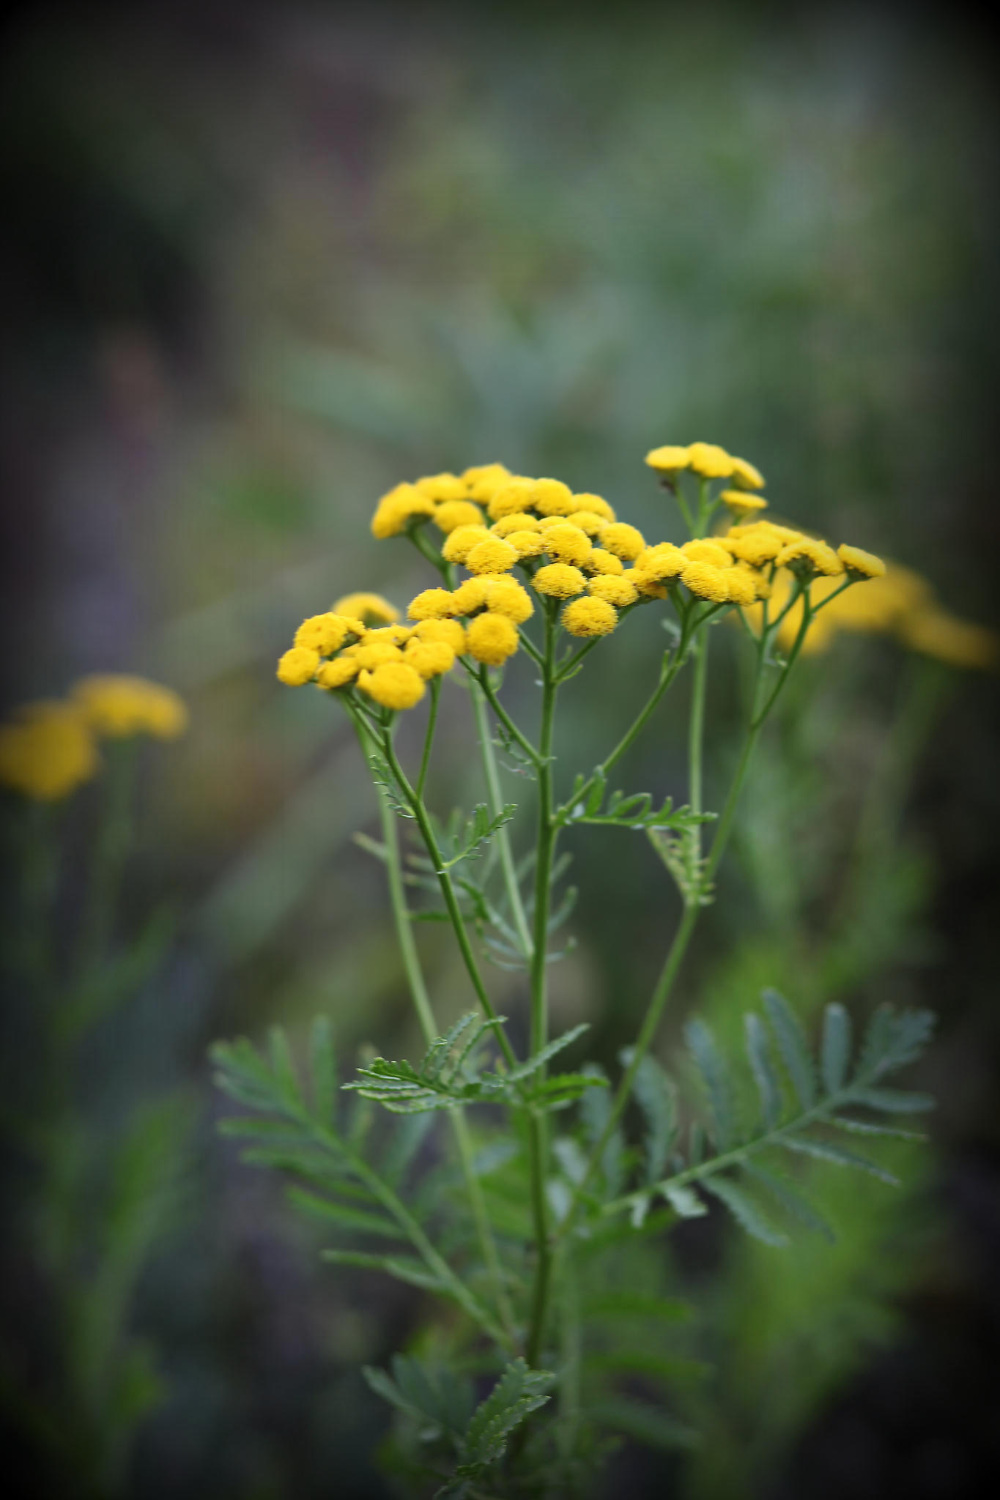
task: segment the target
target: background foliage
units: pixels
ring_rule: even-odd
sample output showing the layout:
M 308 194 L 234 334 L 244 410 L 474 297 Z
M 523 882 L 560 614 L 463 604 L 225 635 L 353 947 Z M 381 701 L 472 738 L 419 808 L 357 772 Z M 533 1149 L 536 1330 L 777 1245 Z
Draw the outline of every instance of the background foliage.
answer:
M 924 571 L 952 610 L 988 623 L 996 536 L 989 401 L 996 280 L 990 77 L 962 14 L 716 8 L 537 18 L 518 12 L 210 5 L 22 11 L 9 39 L 3 110 L 7 346 L 5 659 L 11 700 L 60 690 L 82 670 L 134 667 L 172 683 L 192 702 L 194 730 L 147 781 L 121 930 L 135 932 L 166 888 L 183 914 L 169 961 L 98 1041 L 82 1111 L 111 1130 L 124 1109 L 189 1085 L 201 1098 L 184 1216 L 139 1280 L 131 1318 L 153 1348 L 166 1397 L 142 1431 L 130 1481 L 142 1495 L 321 1495 L 332 1471 L 360 1494 L 384 1494 L 369 1461 L 385 1417 L 355 1371 L 405 1342 L 418 1295 L 318 1265 L 315 1237 L 288 1212 L 276 1186 L 213 1143 L 205 1042 L 280 1020 L 301 1038 L 317 1009 L 336 1016 L 340 1045 L 418 1057 L 376 862 L 350 840 L 375 814 L 353 740 L 311 695 L 280 692 L 272 660 L 300 618 L 356 584 L 405 600 L 422 580 L 408 552 L 369 541 L 372 500 L 398 478 L 495 459 L 625 501 L 638 524 L 664 529 L 640 457 L 654 441 L 716 438 L 765 469 L 774 506 Z M 684 1003 L 701 995 L 718 1035 L 768 982 L 818 1008 L 831 999 L 933 1004 L 942 1033 L 921 1082 L 939 1095 L 939 1160 L 905 1211 L 831 1181 L 826 1208 L 842 1239 L 778 1276 L 769 1249 L 731 1240 L 714 1214 L 678 1236 L 676 1272 L 710 1312 L 723 1372 L 688 1397 L 691 1421 L 715 1423 L 701 1455 L 683 1463 L 630 1446 L 617 1459 L 617 1484 L 675 1479 L 697 1494 L 800 1493 L 903 1474 L 913 1495 L 958 1494 L 992 1441 L 982 1420 L 1000 1316 L 984 1267 L 997 1245 L 993 876 L 995 688 L 977 677 L 950 678 L 921 719 L 925 675 L 886 642 L 848 641 L 800 672 L 758 763 L 728 894 L 709 915 L 684 980 Z M 553 975 L 556 1030 L 591 1020 L 593 1047 L 610 1058 L 628 1034 L 673 914 L 642 836 L 615 862 L 574 833 L 577 951 Z M 566 693 L 583 762 L 636 696 L 613 647 L 592 657 L 591 695 Z M 438 794 L 470 807 L 471 726 L 455 692 Z M 674 795 L 681 752 L 663 715 L 627 781 Z M 429 927 L 422 940 L 442 1016 L 467 1008 L 463 980 L 445 939 Z M 736 678 L 710 701 L 709 743 L 724 743 L 739 688 Z M 16 1310 L 35 1272 L 16 1260 L 5 1285 Z M 635 635 L 632 661 L 649 675 L 657 644 Z M 808 1290 L 820 1271 L 843 1295 L 819 1306 Z M 889 735 L 894 702 L 911 730 Z

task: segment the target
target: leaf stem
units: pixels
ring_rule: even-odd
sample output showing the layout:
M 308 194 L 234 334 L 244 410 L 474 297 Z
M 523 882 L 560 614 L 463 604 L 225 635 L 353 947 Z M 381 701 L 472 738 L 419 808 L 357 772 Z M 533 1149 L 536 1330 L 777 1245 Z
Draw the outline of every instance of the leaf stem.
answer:
M 441 685 L 441 679 L 439 675 L 431 680 L 431 700 L 420 768 L 415 790 L 416 796 L 422 800 L 429 766 L 438 713 Z

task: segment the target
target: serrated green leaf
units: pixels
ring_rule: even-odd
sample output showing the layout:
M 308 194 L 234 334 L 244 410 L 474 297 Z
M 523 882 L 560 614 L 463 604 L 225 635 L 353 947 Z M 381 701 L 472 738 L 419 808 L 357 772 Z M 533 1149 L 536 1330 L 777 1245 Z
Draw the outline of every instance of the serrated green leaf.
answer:
M 304 1105 L 286 1033 L 281 1027 L 275 1026 L 269 1030 L 269 1050 L 273 1075 L 281 1098 L 289 1108 L 295 1111 L 303 1109 Z
M 679 1217 L 687 1219 L 706 1215 L 708 1210 L 704 1204 L 690 1187 L 683 1185 L 662 1184 L 660 1190 L 664 1197 Z
M 761 1103 L 762 1119 L 765 1130 L 772 1130 L 782 1115 L 782 1096 L 777 1074 L 772 1060 L 767 1032 L 759 1016 L 754 1013 L 747 1013 L 744 1018 L 746 1052 Z
M 507 1365 L 493 1390 L 472 1416 L 464 1437 L 461 1457 L 463 1464 L 481 1466 L 493 1463 L 503 1455 L 508 1437 L 530 1413 L 545 1404 L 549 1400 L 548 1391 L 556 1379 L 550 1372 L 531 1370 L 523 1359 L 519 1357 Z
M 784 1178 L 752 1161 L 745 1161 L 741 1163 L 742 1171 L 759 1184 L 792 1216 L 832 1244 L 836 1239 L 834 1231 L 822 1214 L 795 1188 Z
M 709 1101 L 714 1139 L 720 1151 L 726 1151 L 734 1144 L 737 1136 L 732 1087 L 727 1068 L 719 1052 L 710 1030 L 702 1020 L 694 1019 L 685 1026 L 685 1037 L 704 1085 Z
M 729 1178 L 717 1174 L 706 1178 L 699 1184 L 703 1189 L 713 1194 L 726 1206 L 737 1223 L 751 1236 L 772 1247 L 784 1247 L 789 1243 L 787 1235 L 774 1228 L 761 1213 L 755 1201 Z
M 287 1189 L 287 1196 L 293 1206 L 306 1213 L 342 1229 L 358 1233 L 368 1234 L 400 1241 L 406 1238 L 393 1221 L 381 1215 L 369 1213 L 341 1204 L 293 1186 Z
M 357 1251 L 334 1249 L 325 1249 L 320 1252 L 322 1260 L 330 1263 L 380 1271 L 408 1284 L 441 1296 L 453 1297 L 453 1292 L 451 1288 L 427 1269 L 422 1262 L 415 1258 L 385 1256 Z
M 898 1070 L 917 1057 L 926 1045 L 935 1024 L 934 1014 L 926 1010 L 895 1012 L 888 1006 L 880 1006 L 873 1016 L 867 1031 L 856 1076 L 858 1081 L 872 1082 L 889 1072 Z
M 872 1136 L 888 1137 L 916 1142 L 927 1142 L 927 1134 L 867 1121 L 861 1121 L 842 1115 L 832 1115 L 826 1122 L 846 1132 Z
M 333 1042 L 332 1027 L 328 1017 L 318 1015 L 313 1023 L 310 1038 L 310 1064 L 315 1116 L 325 1126 L 329 1127 L 335 1124 L 336 1076 L 336 1063 Z
M 926 1093 L 908 1092 L 886 1088 L 855 1088 L 851 1090 L 850 1103 L 864 1105 L 875 1110 L 888 1113 L 899 1113 L 922 1112 L 935 1108 L 935 1099 Z
M 862 1170 L 892 1186 L 899 1186 L 899 1179 L 876 1163 L 832 1143 L 805 1136 L 782 1135 L 777 1138 L 777 1143 L 790 1150 L 845 1166 L 849 1166 Z
M 803 1110 L 810 1110 L 816 1102 L 816 1080 L 814 1064 L 807 1047 L 799 1020 L 785 999 L 774 989 L 766 989 L 761 996 L 778 1042 L 779 1049 L 795 1091 Z
M 647 1128 L 644 1140 L 645 1174 L 647 1182 L 651 1184 L 663 1176 L 676 1133 L 677 1125 L 676 1097 L 672 1081 L 657 1061 L 648 1054 L 640 1062 L 633 1084 L 633 1094 L 646 1120 Z M 627 1048 L 619 1055 L 624 1068 L 630 1067 L 635 1049 Z
M 821 1067 L 824 1085 L 829 1094 L 837 1093 L 843 1086 L 849 1065 L 851 1045 L 851 1027 L 850 1018 L 844 1007 L 838 1003 L 832 1003 L 825 1006 L 821 1055 Z
M 549 1043 L 518 1066 L 510 1070 L 506 1077 L 509 1084 L 518 1083 L 531 1076 L 546 1064 L 552 1057 L 572 1044 L 589 1028 L 589 1023 L 581 1023 Z

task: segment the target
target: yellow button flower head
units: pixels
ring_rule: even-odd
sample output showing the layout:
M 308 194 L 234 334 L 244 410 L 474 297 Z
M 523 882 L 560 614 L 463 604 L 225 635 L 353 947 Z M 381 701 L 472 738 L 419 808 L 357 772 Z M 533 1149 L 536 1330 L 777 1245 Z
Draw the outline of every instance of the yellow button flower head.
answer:
M 608 501 L 599 495 L 588 493 L 582 493 L 573 495 L 575 510 L 570 515 L 570 519 L 574 519 L 578 513 L 595 515 L 609 523 L 613 523 L 616 519 L 615 511 Z
M 477 505 L 468 500 L 449 500 L 437 506 L 433 518 L 434 523 L 442 533 L 450 533 L 460 526 L 482 526 L 484 521 L 483 513 Z
M 592 551 L 592 544 L 586 533 L 565 521 L 546 529 L 543 534 L 545 549 L 554 561 L 567 563 L 579 566 L 586 564 Z
M 146 733 L 165 739 L 175 738 L 186 730 L 188 719 L 186 707 L 178 695 L 170 689 L 141 677 L 124 674 L 100 674 L 82 678 L 74 687 L 73 697 L 80 706 L 92 729 L 99 735 L 113 737 L 130 737 L 137 734 Z
M 782 538 L 769 529 L 750 527 L 740 529 L 744 534 L 737 536 L 732 529 L 726 538 L 726 545 L 733 555 L 753 566 L 758 567 L 769 561 L 774 560 L 785 544 Z
M 692 594 L 710 601 L 720 603 L 728 601 L 730 596 L 727 569 L 721 568 L 708 562 L 688 561 L 680 573 L 681 581 L 688 587 Z
M 565 629 L 572 635 L 579 637 L 598 637 L 611 633 L 618 622 L 617 612 L 611 603 L 604 599 L 594 596 L 576 599 L 566 605 L 561 614 L 561 621 Z
M 466 481 L 451 473 L 445 472 L 436 475 L 423 477 L 417 480 L 414 487 L 423 495 L 436 504 L 448 502 L 465 501 L 468 493 Z
M 600 536 L 600 542 L 603 549 L 611 552 L 625 561 L 634 561 L 645 550 L 646 544 L 641 532 L 636 528 L 626 523 L 616 522 L 605 527 Z
M 506 571 L 518 561 L 518 550 L 507 541 L 499 537 L 488 535 L 485 539 L 479 542 L 470 550 L 465 559 L 465 566 L 473 574 L 493 573 Z
M 454 665 L 455 653 L 452 647 L 444 641 L 428 641 L 413 640 L 407 645 L 404 655 L 405 662 L 414 668 L 423 679 L 429 679 L 449 671 Z
M 515 578 L 506 576 L 488 581 L 485 599 L 487 609 L 493 613 L 505 615 L 516 623 L 522 623 L 534 614 L 534 606 L 529 594 Z
M 540 528 L 538 519 L 531 512 L 514 512 L 501 518 L 489 528 L 493 534 L 506 539 L 513 533 L 520 531 L 536 531 Z
M 827 543 L 810 537 L 803 537 L 798 540 L 787 544 L 778 555 L 776 560 L 779 566 L 809 575 L 814 572 L 828 576 L 835 576 L 844 573 L 844 563 Z
M 294 637 L 294 646 L 316 650 L 322 656 L 328 656 L 340 649 L 351 630 L 351 621 L 346 617 L 332 612 L 328 612 L 307 618 L 297 630 Z
M 553 563 L 539 569 L 532 579 L 532 584 L 537 592 L 556 598 L 568 598 L 584 592 L 587 580 L 582 572 L 576 567 L 560 563 Z
M 689 467 L 690 451 L 687 446 L 665 445 L 652 450 L 646 455 L 645 463 L 659 472 L 670 474 L 676 473 Z
M 402 661 L 403 653 L 399 646 L 383 641 L 370 644 L 365 642 L 347 649 L 358 663 L 359 667 L 370 671 L 383 664 Z
M 641 599 L 664 599 L 668 597 L 668 590 L 665 584 L 658 580 L 652 575 L 644 572 L 637 566 L 625 570 L 622 576 L 635 587 Z
M 446 537 L 442 547 L 442 556 L 446 561 L 460 563 L 464 562 L 472 548 L 491 536 L 490 531 L 483 525 L 464 525 L 457 528 Z
M 758 596 L 757 583 L 755 577 L 751 572 L 740 567 L 732 567 L 724 571 L 728 587 L 728 597 L 734 603 L 742 607 L 747 607 L 755 603 Z
M 734 456 L 731 460 L 732 468 L 730 476 L 734 485 L 739 489 L 749 490 L 763 489 L 765 481 L 759 470 L 750 462 Z
M 79 708 L 72 703 L 43 700 L 22 706 L 10 722 L 0 726 L 0 783 L 25 796 L 39 801 L 56 801 L 68 795 L 94 775 L 99 765 L 98 755 L 90 728 Z
M 282 655 L 278 663 L 277 674 L 280 681 L 289 686 L 301 686 L 313 680 L 320 663 L 320 656 L 316 650 L 304 647 L 293 647 Z
M 591 538 L 597 537 L 609 520 L 594 512 L 579 510 L 566 517 L 568 523 L 583 531 Z M 573 498 L 579 500 L 579 496 Z
M 602 574 L 590 580 L 587 586 L 587 591 L 592 597 L 601 599 L 614 606 L 622 608 L 635 602 L 638 597 L 638 591 L 633 581 L 627 577 Z
M 620 557 L 600 547 L 593 547 L 585 566 L 591 572 L 610 575 L 621 575 L 624 570 L 624 565 Z
M 400 612 L 396 607 L 380 595 L 368 592 L 347 594 L 333 603 L 332 612 L 341 615 L 358 619 L 366 625 L 390 624 L 400 619 Z
M 558 480 L 550 478 L 542 478 L 535 481 L 532 490 L 532 506 L 539 514 L 545 516 L 568 516 L 579 507 L 568 485 Z
M 688 560 L 680 548 L 671 543 L 658 543 L 642 551 L 637 557 L 635 563 L 636 572 L 652 581 L 658 582 L 678 576 Z
M 467 616 L 479 609 L 485 607 L 488 589 L 491 579 L 486 576 L 468 578 L 455 590 L 453 595 L 456 614 Z
M 380 642 L 386 642 L 397 646 L 405 644 L 412 634 L 412 628 L 401 624 L 396 624 L 388 626 L 365 630 L 363 640 L 364 644 L 372 644 Z
M 847 572 L 867 579 L 885 576 L 886 566 L 881 558 L 862 549 L 846 544 L 841 544 L 836 550 Z
M 516 551 L 519 559 L 523 559 L 537 556 L 546 550 L 545 538 L 538 530 L 517 530 L 509 533 L 505 539 Z
M 477 661 L 490 666 L 499 666 L 517 652 L 519 641 L 516 625 L 505 615 L 488 612 L 474 617 L 467 629 L 467 650 Z
M 734 474 L 735 460 L 720 445 L 697 442 L 690 445 L 688 452 L 688 464 L 693 472 L 704 478 L 727 478 Z
M 421 622 L 414 628 L 413 636 L 424 642 L 443 642 L 449 645 L 457 656 L 465 652 L 466 638 L 464 627 L 456 620 L 448 619 L 446 620 L 429 620 Z
M 490 499 L 487 509 L 491 520 L 496 521 L 509 514 L 531 509 L 535 481 L 523 476 L 511 476 L 504 484 L 497 488 Z
M 730 566 L 732 561 L 731 554 L 720 543 L 707 538 L 690 540 L 679 549 L 687 560 L 710 563 L 715 566 L 724 568 Z
M 441 587 L 424 590 L 411 601 L 407 611 L 409 618 L 417 621 L 446 618 L 456 613 L 454 593 Z
M 767 500 L 762 496 L 737 489 L 727 489 L 721 492 L 720 497 L 734 515 L 745 515 L 765 509 L 768 504 Z
M 425 690 L 424 680 L 418 672 L 403 660 L 382 663 L 372 671 L 363 671 L 358 678 L 358 686 L 382 706 L 391 710 L 404 710 L 413 707 L 423 697 Z
M 358 674 L 360 665 L 355 657 L 342 655 L 330 661 L 322 663 L 316 675 L 316 681 L 321 688 L 335 690 L 349 684 Z
M 501 462 L 467 468 L 461 476 L 466 485 L 469 498 L 485 504 L 491 500 L 498 489 L 512 477 L 506 467 Z
M 372 534 L 379 539 L 386 539 L 400 534 L 411 520 L 429 518 L 434 513 L 435 503 L 411 484 L 399 484 L 380 499 L 371 522 Z

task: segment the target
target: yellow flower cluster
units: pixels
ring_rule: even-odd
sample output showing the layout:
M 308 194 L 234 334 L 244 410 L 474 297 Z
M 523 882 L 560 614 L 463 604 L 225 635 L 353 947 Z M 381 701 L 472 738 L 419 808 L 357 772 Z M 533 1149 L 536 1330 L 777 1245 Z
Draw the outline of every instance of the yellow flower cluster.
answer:
M 42 700 L 19 707 L 10 721 L 0 727 L 0 783 L 26 796 L 42 801 L 59 800 L 96 775 L 100 762 L 97 745 L 98 738 L 128 738 L 142 733 L 165 739 L 177 737 L 187 726 L 187 709 L 174 691 L 143 678 L 125 674 L 99 674 L 80 679 L 66 700 Z
M 426 682 L 452 669 L 457 655 L 466 649 L 465 630 L 456 621 L 427 614 L 413 627 L 397 623 L 399 612 L 378 594 L 353 594 L 338 601 L 334 610 L 305 619 L 295 634 L 293 645 L 279 660 L 276 676 L 286 685 L 301 686 L 311 682 L 328 691 L 356 687 L 383 707 L 398 711 L 414 707 L 424 695 Z M 346 606 L 358 610 L 357 614 L 346 613 Z
M 1000 640 L 995 632 L 952 615 L 938 603 L 928 582 L 910 569 L 890 562 L 862 589 L 850 589 L 830 599 L 808 628 L 802 649 L 810 654 L 826 650 L 839 632 L 883 633 L 895 636 L 905 647 L 958 667 L 989 670 L 1000 666 Z M 778 630 L 777 642 L 785 651 L 792 646 L 802 622 L 801 600 L 791 607 Z M 790 597 L 794 581 L 787 571 L 778 570 L 773 582 L 772 613 L 776 616 Z M 835 580 L 823 578 L 812 584 L 812 596 L 815 603 L 831 595 L 837 586 Z
M 647 454 L 645 462 L 653 469 L 671 478 L 683 471 L 690 471 L 701 479 L 725 479 L 735 487 L 736 495 L 731 491 L 723 491 L 722 498 L 733 507 L 753 510 L 762 508 L 761 498 L 752 499 L 740 498 L 742 492 L 763 489 L 764 478 L 752 463 L 731 455 L 719 445 L 697 442 L 687 446 L 669 445 L 658 447 Z

